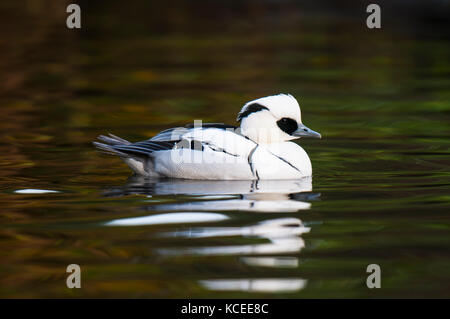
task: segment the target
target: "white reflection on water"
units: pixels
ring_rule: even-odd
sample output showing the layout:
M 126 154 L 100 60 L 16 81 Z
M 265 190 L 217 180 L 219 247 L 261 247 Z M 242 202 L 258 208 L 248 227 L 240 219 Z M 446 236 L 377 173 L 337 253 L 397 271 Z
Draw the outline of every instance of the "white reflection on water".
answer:
M 190 223 L 195 223 L 210 222 L 226 220 L 230 217 L 222 214 L 210 213 L 199 213 L 189 212 L 187 213 L 174 213 L 162 214 L 132 218 L 128 218 L 118 219 L 105 223 L 106 226 L 139 226 L 150 225 L 167 224 Z
M 104 196 L 121 196 L 133 194 L 154 195 L 186 195 L 195 196 L 195 200 L 168 204 L 158 204 L 158 201 L 152 198 L 147 201 L 152 204 L 145 207 L 149 210 L 154 211 L 242 211 L 267 212 L 295 212 L 309 209 L 312 205 L 306 201 L 318 199 L 319 194 L 309 193 L 312 189 L 312 181 L 310 177 L 298 180 L 274 180 L 252 181 L 209 181 L 187 180 L 149 180 L 133 177 L 126 185 L 109 189 L 104 192 Z
M 175 248 L 159 249 L 159 253 L 165 255 L 237 255 L 281 253 L 288 253 L 299 252 L 305 245 L 303 240 L 299 235 L 309 232 L 310 228 L 304 227 L 301 221 L 296 218 L 278 218 L 264 221 L 252 226 L 240 227 L 206 227 L 192 228 L 187 231 L 179 231 L 162 234 L 163 236 L 167 236 L 191 238 L 200 238 L 223 237 L 240 236 L 267 239 L 269 243 L 238 245 L 228 245 L 200 247 Z
M 271 212 L 295 212 L 301 210 L 305 210 L 311 207 L 310 203 L 289 199 L 288 195 L 284 194 L 256 194 L 252 196 L 250 195 L 241 199 L 234 199 L 214 201 L 200 201 L 183 203 L 169 204 L 163 204 L 153 207 L 154 210 L 182 210 L 186 211 L 190 210 L 201 211 L 223 211 L 227 210 L 240 211 Z
M 15 190 L 14 193 L 21 194 L 42 194 L 55 193 L 59 193 L 59 191 L 52 190 L 38 189 L 18 189 L 20 190 Z
M 306 286 L 307 280 L 298 278 L 266 278 L 262 279 L 226 279 L 204 280 L 199 281 L 200 285 L 210 290 L 223 291 L 235 291 L 258 292 L 295 292 L 301 290 Z
M 180 226 L 175 230 L 157 234 L 160 238 L 186 238 L 180 246 L 163 248 L 154 248 L 154 252 L 163 256 L 183 256 L 187 255 L 204 256 L 226 255 L 231 256 L 240 256 L 239 261 L 249 267 L 296 268 L 300 265 L 299 256 L 283 256 L 283 254 L 298 254 L 306 245 L 301 235 L 310 231 L 297 216 L 281 218 L 267 218 L 267 214 L 256 213 L 294 213 L 311 208 L 309 201 L 316 200 L 321 194 L 312 194 L 312 179 L 269 181 L 206 181 L 184 180 L 147 180 L 140 178 L 133 178 L 124 186 L 111 188 L 104 192 L 104 196 L 125 196 L 131 194 L 139 194 L 146 195 L 144 209 L 153 212 L 157 211 L 169 213 L 114 220 L 105 224 L 109 226 L 133 226 L 209 222 L 220 222 L 232 219 L 234 215 L 227 212 L 252 212 L 254 221 L 246 225 L 232 226 L 220 225 L 186 227 Z M 304 288 L 308 280 L 297 278 L 259 278 L 207 279 L 201 278 L 198 283 L 206 289 L 227 291 L 268 292 L 295 292 Z M 227 244 L 227 238 L 234 237 L 248 238 L 243 244 Z M 169 196 L 170 200 L 179 200 L 173 195 L 183 195 L 179 201 L 168 203 L 152 196 Z M 207 240 L 213 238 L 223 238 L 220 245 L 213 245 Z M 201 245 L 196 246 L 188 240 L 195 239 L 204 239 Z
M 297 257 L 241 257 L 240 260 L 244 263 L 251 266 L 265 267 L 282 268 L 297 268 L 299 264 L 299 261 Z
M 297 180 L 261 180 L 257 181 L 245 180 L 243 181 L 237 180 L 222 181 L 216 180 L 211 181 L 197 180 L 169 179 L 155 180 L 132 176 L 124 186 L 110 188 L 104 192 L 104 196 L 122 196 L 132 194 L 159 195 L 186 195 L 201 196 L 210 195 L 214 196 L 223 195 L 234 195 L 238 194 L 243 195 L 259 193 L 264 194 L 288 194 L 308 192 L 312 191 L 312 180 L 310 177 Z

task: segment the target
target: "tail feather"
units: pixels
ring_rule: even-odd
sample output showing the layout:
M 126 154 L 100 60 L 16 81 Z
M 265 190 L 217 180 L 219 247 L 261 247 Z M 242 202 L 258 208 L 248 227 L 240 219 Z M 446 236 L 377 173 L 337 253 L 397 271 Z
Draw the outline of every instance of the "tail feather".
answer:
M 103 143 L 95 142 L 94 140 L 93 145 L 101 152 L 110 155 L 114 155 L 122 157 L 128 157 L 130 156 L 126 154 L 115 149 L 110 145 L 108 145 Z
M 159 176 L 153 170 L 152 156 L 154 151 L 171 149 L 175 142 L 162 142 L 144 141 L 133 143 L 118 137 L 112 134 L 108 134 L 108 136 L 103 135 L 97 136 L 100 142 L 96 141 L 92 142 L 95 147 L 101 152 L 106 154 L 118 156 L 138 175 L 147 176 Z
M 106 154 L 119 156 L 123 158 L 126 158 L 131 156 L 114 148 L 117 146 L 128 145 L 132 144 L 130 142 L 114 135 L 109 133 L 108 136 L 102 135 L 98 136 L 98 140 L 104 143 L 102 143 L 95 141 L 93 143 L 94 146 L 101 152 Z
M 132 143 L 128 141 L 116 136 L 112 134 L 108 134 L 109 136 L 102 135 L 98 136 L 98 139 L 108 144 L 109 145 L 128 145 Z
M 128 145 L 132 143 L 128 141 L 112 134 L 111 133 L 107 134 L 113 139 L 117 141 L 118 142 L 122 142 L 120 143 L 125 144 Z

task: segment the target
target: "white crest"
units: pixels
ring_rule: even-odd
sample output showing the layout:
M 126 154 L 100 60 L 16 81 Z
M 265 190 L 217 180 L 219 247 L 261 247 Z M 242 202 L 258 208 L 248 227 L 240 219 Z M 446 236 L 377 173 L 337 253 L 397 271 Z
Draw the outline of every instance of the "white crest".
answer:
M 280 129 L 276 122 L 283 118 L 287 118 L 291 119 L 301 125 L 301 114 L 299 105 L 296 99 L 291 94 L 278 94 L 257 99 L 246 103 L 238 114 L 238 118 L 241 122 L 242 133 L 258 143 L 273 143 L 291 140 L 295 138 Z
M 281 119 L 283 117 L 289 117 L 294 119 L 301 123 L 301 114 L 300 107 L 296 99 L 290 94 L 279 94 L 277 95 L 269 96 L 253 100 L 246 103 L 238 114 L 238 118 L 247 111 L 252 104 L 258 104 L 263 106 L 269 109 L 269 110 L 277 119 Z

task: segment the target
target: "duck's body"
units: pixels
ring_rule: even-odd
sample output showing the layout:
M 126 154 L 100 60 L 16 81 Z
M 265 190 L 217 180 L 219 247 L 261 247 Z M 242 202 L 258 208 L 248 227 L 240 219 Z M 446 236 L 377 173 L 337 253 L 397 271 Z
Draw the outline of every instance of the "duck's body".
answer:
M 246 104 L 238 115 L 238 120 L 242 122 L 239 128 L 230 125 L 218 124 L 206 124 L 174 128 L 163 131 L 151 139 L 135 143 L 131 143 L 113 135 L 98 137 L 103 143 L 93 142 L 100 150 L 120 156 L 136 174 L 149 177 L 165 177 L 191 179 L 224 180 L 290 179 L 296 179 L 312 175 L 311 162 L 306 152 L 298 145 L 288 140 L 302 136 L 308 136 L 320 137 L 320 134 L 310 130 L 301 124 L 300 117 L 300 112 L 296 99 L 289 95 L 278 95 L 253 101 Z M 294 105 L 288 105 L 294 118 L 298 117 L 298 121 L 285 117 L 278 119 L 269 108 L 273 106 L 266 105 L 269 101 Z M 287 125 L 282 123 L 289 119 Z M 278 125 L 271 125 L 271 121 Z M 290 135 L 295 132 L 299 135 Z

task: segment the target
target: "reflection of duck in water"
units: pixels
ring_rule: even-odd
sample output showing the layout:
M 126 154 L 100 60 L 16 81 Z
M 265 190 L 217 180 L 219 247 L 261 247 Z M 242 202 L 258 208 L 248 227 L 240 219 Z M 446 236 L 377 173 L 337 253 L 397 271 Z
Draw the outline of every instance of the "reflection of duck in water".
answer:
M 227 180 L 293 179 L 312 175 L 311 162 L 306 152 L 298 145 L 288 141 L 302 137 L 311 137 L 320 138 L 320 134 L 302 125 L 300 109 L 297 100 L 291 95 L 280 94 L 259 99 L 246 103 L 238 115 L 237 119 L 241 124 L 239 128 L 230 125 L 218 124 L 205 124 L 201 126 L 190 126 L 165 130 L 148 140 L 132 143 L 112 135 L 98 137 L 104 143 L 94 142 L 95 146 L 102 151 L 121 157 L 137 175 L 152 177 L 166 177 L 190 179 Z
M 250 267 L 293 268 L 300 266 L 298 254 L 306 245 L 301 235 L 310 231 L 297 216 L 269 218 L 267 214 L 251 214 L 253 222 L 244 221 L 244 225 L 228 224 L 235 216 L 227 211 L 274 212 L 291 213 L 310 208 L 308 201 L 316 199 L 319 195 L 311 193 L 311 177 L 295 180 L 223 181 L 207 181 L 172 179 L 157 180 L 133 176 L 126 185 L 106 190 L 104 196 L 122 196 L 130 194 L 148 195 L 149 199 L 144 199 L 146 209 L 154 213 L 144 216 L 111 220 L 104 225 L 110 227 L 124 227 L 162 225 L 169 228 L 162 231 L 159 227 L 156 236 L 161 240 L 181 239 L 183 244 L 177 247 L 170 245 L 152 248 L 154 252 L 167 258 L 186 255 L 201 256 L 238 256 L 239 261 Z M 295 292 L 305 287 L 307 280 L 300 278 L 266 278 L 216 278 L 199 280 L 199 284 L 208 290 L 219 290 L 265 292 Z M 159 196 L 167 195 L 171 201 L 171 195 L 180 195 L 181 201 L 167 202 Z M 247 238 L 241 242 L 232 238 Z M 207 227 L 201 223 L 213 223 Z M 153 195 L 159 197 L 153 199 Z M 220 240 L 210 240 L 215 238 Z
M 191 201 L 178 203 L 148 205 L 146 209 L 157 212 L 168 211 L 164 214 L 159 213 L 146 216 L 118 219 L 107 222 L 106 226 L 140 226 L 162 224 L 180 224 L 221 222 L 230 218 L 227 214 L 214 212 L 237 211 L 276 212 L 294 212 L 304 209 L 309 209 L 311 204 L 301 200 L 313 200 L 320 195 L 310 193 L 311 187 L 311 177 L 298 180 L 264 180 L 258 181 L 258 188 L 254 187 L 255 181 L 210 181 L 180 180 L 176 179 L 159 181 L 140 178 L 133 178 L 124 187 L 108 190 L 105 194 L 109 196 L 119 196 L 129 194 L 162 195 L 189 195 L 194 196 Z M 305 245 L 300 235 L 309 231 L 309 227 L 304 227 L 300 219 L 289 217 L 263 220 L 256 224 L 243 227 L 216 227 L 192 228 L 187 231 L 178 231 L 162 235 L 169 236 L 195 238 L 242 236 L 268 239 L 269 243 L 263 244 L 214 247 L 194 248 L 184 252 L 198 254 L 236 254 L 297 252 Z M 176 250 L 175 254 L 183 252 Z
M 147 206 L 148 210 L 157 211 L 224 211 L 228 210 L 239 211 L 274 212 L 295 212 L 299 210 L 309 209 L 311 204 L 306 201 L 316 200 L 320 194 L 311 193 L 312 187 L 311 178 L 304 178 L 297 180 L 270 180 L 248 181 L 208 181 L 173 179 L 149 180 L 138 176 L 130 178 L 127 184 L 121 187 L 110 188 L 104 192 L 104 196 L 121 196 L 131 194 L 156 195 L 188 195 L 195 196 L 196 201 L 180 202 Z
M 228 246 L 226 245 L 217 246 L 197 247 L 173 249 L 160 249 L 159 252 L 166 255 L 181 255 L 185 254 L 202 255 L 250 255 L 269 254 L 292 253 L 298 252 L 306 245 L 300 236 L 304 233 L 308 233 L 310 228 L 304 226 L 300 219 L 296 218 L 276 218 L 263 221 L 255 225 L 240 227 L 212 227 L 192 228 L 186 231 L 179 231 L 163 234 L 165 236 L 175 237 L 198 238 L 233 237 L 238 236 L 254 238 L 267 239 L 268 243 L 249 244 Z

